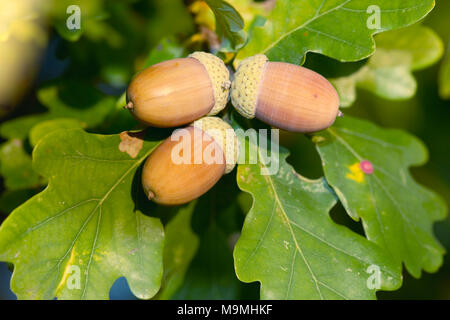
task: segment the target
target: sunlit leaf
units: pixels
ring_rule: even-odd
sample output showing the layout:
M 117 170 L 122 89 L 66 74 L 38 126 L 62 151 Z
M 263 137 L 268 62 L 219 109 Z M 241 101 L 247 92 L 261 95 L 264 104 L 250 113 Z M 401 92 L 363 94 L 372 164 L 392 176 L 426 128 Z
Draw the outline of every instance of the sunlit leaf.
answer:
M 41 122 L 35 126 L 31 129 L 29 137 L 30 143 L 33 147 L 43 138 L 47 135 L 51 133 L 59 130 L 63 130 L 81 128 L 81 124 L 78 120 L 67 118 L 67 119 L 64 118 L 60 119 L 49 120 Z
M 303 64 L 307 52 L 317 52 L 341 61 L 355 61 L 368 57 L 373 53 L 375 48 L 372 36 L 377 33 L 402 27 L 413 23 L 424 17 L 434 6 L 434 0 L 325 0 L 312 1 L 306 0 L 277 0 L 275 7 L 263 27 L 255 27 L 252 32 L 252 36 L 248 44 L 238 55 L 239 60 L 252 55 L 260 53 L 266 54 L 270 60 L 279 61 L 284 61 L 297 64 Z
M 137 157 L 132 159 L 127 153 L 119 151 L 120 135 L 105 136 L 89 134 L 80 129 L 70 130 L 60 130 L 48 135 L 39 142 L 33 154 L 33 164 L 38 173 L 49 179 L 49 184 L 46 189 L 15 210 L 0 227 L 0 260 L 13 263 L 15 267 L 11 285 L 12 290 L 22 299 L 50 299 L 56 296 L 60 299 L 106 299 L 115 280 L 122 276 L 126 277 L 133 293 L 140 298 L 150 299 L 159 289 L 162 273 L 163 228 L 159 220 L 145 216 L 137 209 L 131 195 L 134 176 L 139 166 L 159 143 L 162 137 L 147 136 Z
M 326 179 L 333 188 L 349 215 L 356 220 L 361 218 L 367 238 L 391 253 L 392 259 L 403 262 L 410 273 L 419 278 L 422 269 L 428 272 L 435 272 L 442 263 L 444 249 L 433 236 L 433 223 L 444 218 L 446 214 L 446 209 L 442 199 L 434 193 L 415 182 L 409 171 L 409 167 L 421 165 L 427 161 L 427 150 L 419 140 L 402 131 L 382 129 L 368 122 L 346 116 L 342 119 L 338 119 L 333 127 L 316 134 L 313 139 L 321 156 Z
M 257 281 L 261 282 L 261 298 L 266 299 L 374 299 L 376 289 L 393 290 L 401 284 L 400 264 L 396 264 L 376 245 L 346 228 L 333 222 L 329 215 L 329 210 L 336 204 L 335 196 L 323 179 L 309 180 L 299 175 L 285 162 L 288 155 L 286 149 L 272 150 L 269 158 L 265 149 L 250 140 L 248 143 L 249 151 L 257 155 L 259 160 L 256 164 L 240 164 L 237 173 L 237 179 L 239 187 L 253 196 L 253 205 L 246 217 L 241 236 L 236 245 L 234 253 L 236 271 L 240 280 L 247 282 Z M 379 282 L 377 286 L 370 286 L 370 268 L 376 268 Z M 269 163 L 271 169 L 279 165 L 279 170 L 275 171 L 269 170 Z

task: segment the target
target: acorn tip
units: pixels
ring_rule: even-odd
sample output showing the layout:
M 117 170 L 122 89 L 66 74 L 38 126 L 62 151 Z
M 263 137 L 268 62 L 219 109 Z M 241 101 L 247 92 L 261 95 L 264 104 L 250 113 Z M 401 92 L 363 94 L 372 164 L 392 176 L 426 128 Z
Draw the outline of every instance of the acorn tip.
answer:
M 131 101 L 127 103 L 124 107 L 124 108 L 129 110 L 133 109 L 133 104 Z
M 343 112 L 339 110 L 337 116 L 338 117 L 344 117 L 344 113 Z

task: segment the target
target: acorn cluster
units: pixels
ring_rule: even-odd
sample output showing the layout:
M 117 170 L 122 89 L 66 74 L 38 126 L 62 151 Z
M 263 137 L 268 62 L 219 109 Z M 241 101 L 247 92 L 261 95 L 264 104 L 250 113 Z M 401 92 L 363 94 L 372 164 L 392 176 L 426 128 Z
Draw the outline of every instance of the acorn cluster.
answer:
M 243 60 L 238 67 L 231 82 L 229 72 L 223 61 L 214 55 L 203 52 L 196 52 L 185 58 L 175 59 L 156 64 L 140 72 L 131 82 L 127 91 L 127 108 L 137 120 L 150 126 L 159 127 L 173 127 L 188 125 L 181 133 L 179 129 L 156 148 L 145 162 L 142 174 L 142 185 L 148 197 L 159 204 L 170 205 L 183 204 L 197 198 L 209 190 L 222 176 L 233 169 L 237 161 L 238 141 L 230 125 L 220 118 L 214 116 L 225 108 L 230 95 L 232 104 L 241 115 L 250 119 L 255 117 L 266 123 L 278 128 L 295 132 L 312 132 L 324 129 L 332 125 L 339 112 L 339 99 L 336 90 L 324 77 L 306 68 L 282 62 L 269 62 L 265 55 L 257 55 Z M 215 161 L 200 156 L 200 161 L 195 155 L 208 153 Z M 182 150 L 179 150 L 181 135 L 185 139 Z M 174 161 L 174 157 L 181 158 L 185 161 Z

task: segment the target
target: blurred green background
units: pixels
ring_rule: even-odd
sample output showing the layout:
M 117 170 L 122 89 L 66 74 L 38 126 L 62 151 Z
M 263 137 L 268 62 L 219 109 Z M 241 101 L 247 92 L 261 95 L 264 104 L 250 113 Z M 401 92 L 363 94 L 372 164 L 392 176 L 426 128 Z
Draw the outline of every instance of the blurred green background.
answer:
M 10 81 L 15 84 L 13 93 L 11 88 L 0 88 L 12 94 L 0 101 L 0 120 L 3 124 L 27 115 L 21 129 L 26 132 L 35 124 L 59 114 L 49 113 L 44 105 L 45 99 L 36 97 L 38 88 L 56 83 L 67 84 L 65 91 L 61 92 L 61 99 L 70 104 L 74 98 L 83 101 L 75 105 L 82 110 L 88 106 L 97 107 L 100 100 L 108 111 L 104 121 L 93 121 L 89 109 L 86 109 L 86 127 L 89 132 L 114 133 L 139 127 L 136 122 L 116 104 L 134 73 L 144 67 L 150 59 L 154 59 L 162 40 L 172 45 L 171 50 L 191 51 L 209 48 L 214 45 L 215 37 L 204 28 L 211 18 L 207 10 L 192 4 L 193 1 L 171 0 L 93 0 L 75 1 L 87 9 L 82 12 L 82 28 L 80 32 L 65 33 L 66 8 L 71 1 L 47 1 L 42 16 L 48 16 L 49 20 L 19 15 L 14 19 L 22 21 L 13 28 L 0 28 L 0 37 L 12 41 L 18 40 L 19 52 L 30 52 L 26 57 L 21 56 L 16 71 L 21 76 Z M 345 113 L 370 120 L 382 126 L 404 129 L 419 137 L 428 146 L 430 158 L 425 166 L 412 169 L 414 177 L 422 184 L 436 191 L 450 204 L 450 101 L 441 99 L 438 92 L 438 77 L 441 61 L 433 66 L 414 74 L 418 83 L 417 95 L 412 99 L 404 101 L 388 101 L 359 89 L 356 103 L 350 109 L 345 109 Z M 421 279 L 414 279 L 405 272 L 403 288 L 394 292 L 382 292 L 377 295 L 382 299 L 450 299 L 450 259 L 447 255 L 441 269 L 435 274 L 423 274 Z M 292 151 L 288 161 L 300 172 L 307 177 L 314 178 L 322 176 L 319 158 L 312 144 L 303 136 L 285 135 L 283 142 Z M 223 281 L 206 285 L 209 291 L 215 289 L 219 292 L 239 292 L 233 296 L 225 294 L 217 297 L 252 299 L 258 298 L 258 286 L 254 284 L 244 284 L 237 281 L 232 268 L 225 267 L 218 270 Z M 315 54 L 308 54 L 306 65 L 328 77 L 338 77 L 350 74 L 359 68 L 365 61 L 344 64 Z M 437 32 L 450 51 L 450 0 L 438 0 L 436 7 L 422 23 Z M 34 188 L 9 190 L 0 176 L 0 222 L 17 206 L 43 188 L 38 182 Z M 248 201 L 244 195 L 238 195 L 241 206 L 236 205 L 229 210 L 234 210 L 232 222 L 222 217 L 217 218 L 221 232 L 231 242 L 238 234 Z M 189 270 L 186 282 L 175 297 L 182 298 L 202 298 L 209 292 L 195 287 L 195 276 L 205 274 L 205 264 L 197 258 Z M 10 271 L 7 264 L 0 262 L 0 299 L 15 299 L 14 294 L 9 289 Z M 450 219 L 435 224 L 435 233 L 442 244 L 450 252 Z M 111 299 L 134 299 L 124 279 L 119 279 L 111 291 Z M 337 223 L 345 224 L 357 232 L 361 232 L 361 226 L 348 218 L 341 207 L 337 206 L 331 213 Z M 210 230 L 202 231 L 202 221 L 208 217 L 194 216 L 194 228 L 205 241 L 210 241 Z M 209 193 L 216 194 L 224 184 L 235 193 L 240 194 L 233 180 L 227 179 Z M 25 153 L 31 154 L 32 148 L 29 139 L 23 139 Z M 223 257 L 225 265 L 232 263 L 231 248 L 225 249 L 230 251 Z M 12 76 L 1 70 L 3 83 Z M 0 46 L 0 56 L 8 54 L 4 46 Z M 6 139 L 2 133 L 0 144 L 6 143 Z M 208 248 L 199 247 L 205 252 Z M 21 46 L 28 41 L 27 47 Z

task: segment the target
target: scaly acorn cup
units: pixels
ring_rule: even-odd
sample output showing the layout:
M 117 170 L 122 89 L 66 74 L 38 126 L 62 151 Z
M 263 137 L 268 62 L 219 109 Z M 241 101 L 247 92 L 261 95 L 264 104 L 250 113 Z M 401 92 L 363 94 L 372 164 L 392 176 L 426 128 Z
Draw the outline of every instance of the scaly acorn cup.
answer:
M 144 191 L 149 198 L 157 203 L 165 205 L 176 205 L 186 203 L 199 197 L 208 191 L 223 175 L 231 172 L 237 162 L 239 146 L 236 135 L 230 125 L 216 117 L 205 117 L 194 122 L 186 128 L 177 130 L 153 151 L 144 164 L 142 175 L 142 183 Z
M 277 128 L 295 132 L 313 132 L 322 130 L 330 126 L 334 123 L 336 116 L 340 115 L 338 94 L 330 82 L 317 73 L 303 67 L 281 62 L 269 62 L 265 55 L 260 54 L 247 58 L 241 62 L 236 72 L 232 85 L 231 99 L 233 105 L 240 114 L 250 119 L 255 117 Z
M 186 58 L 173 59 L 153 65 L 142 71 L 131 81 L 127 91 L 127 104 L 125 108 L 129 109 L 135 118 L 148 125 L 156 127 L 173 127 L 187 124 L 206 115 L 214 115 L 220 112 L 227 104 L 230 86 L 229 72 L 222 60 L 211 54 L 203 52 L 194 52 Z

